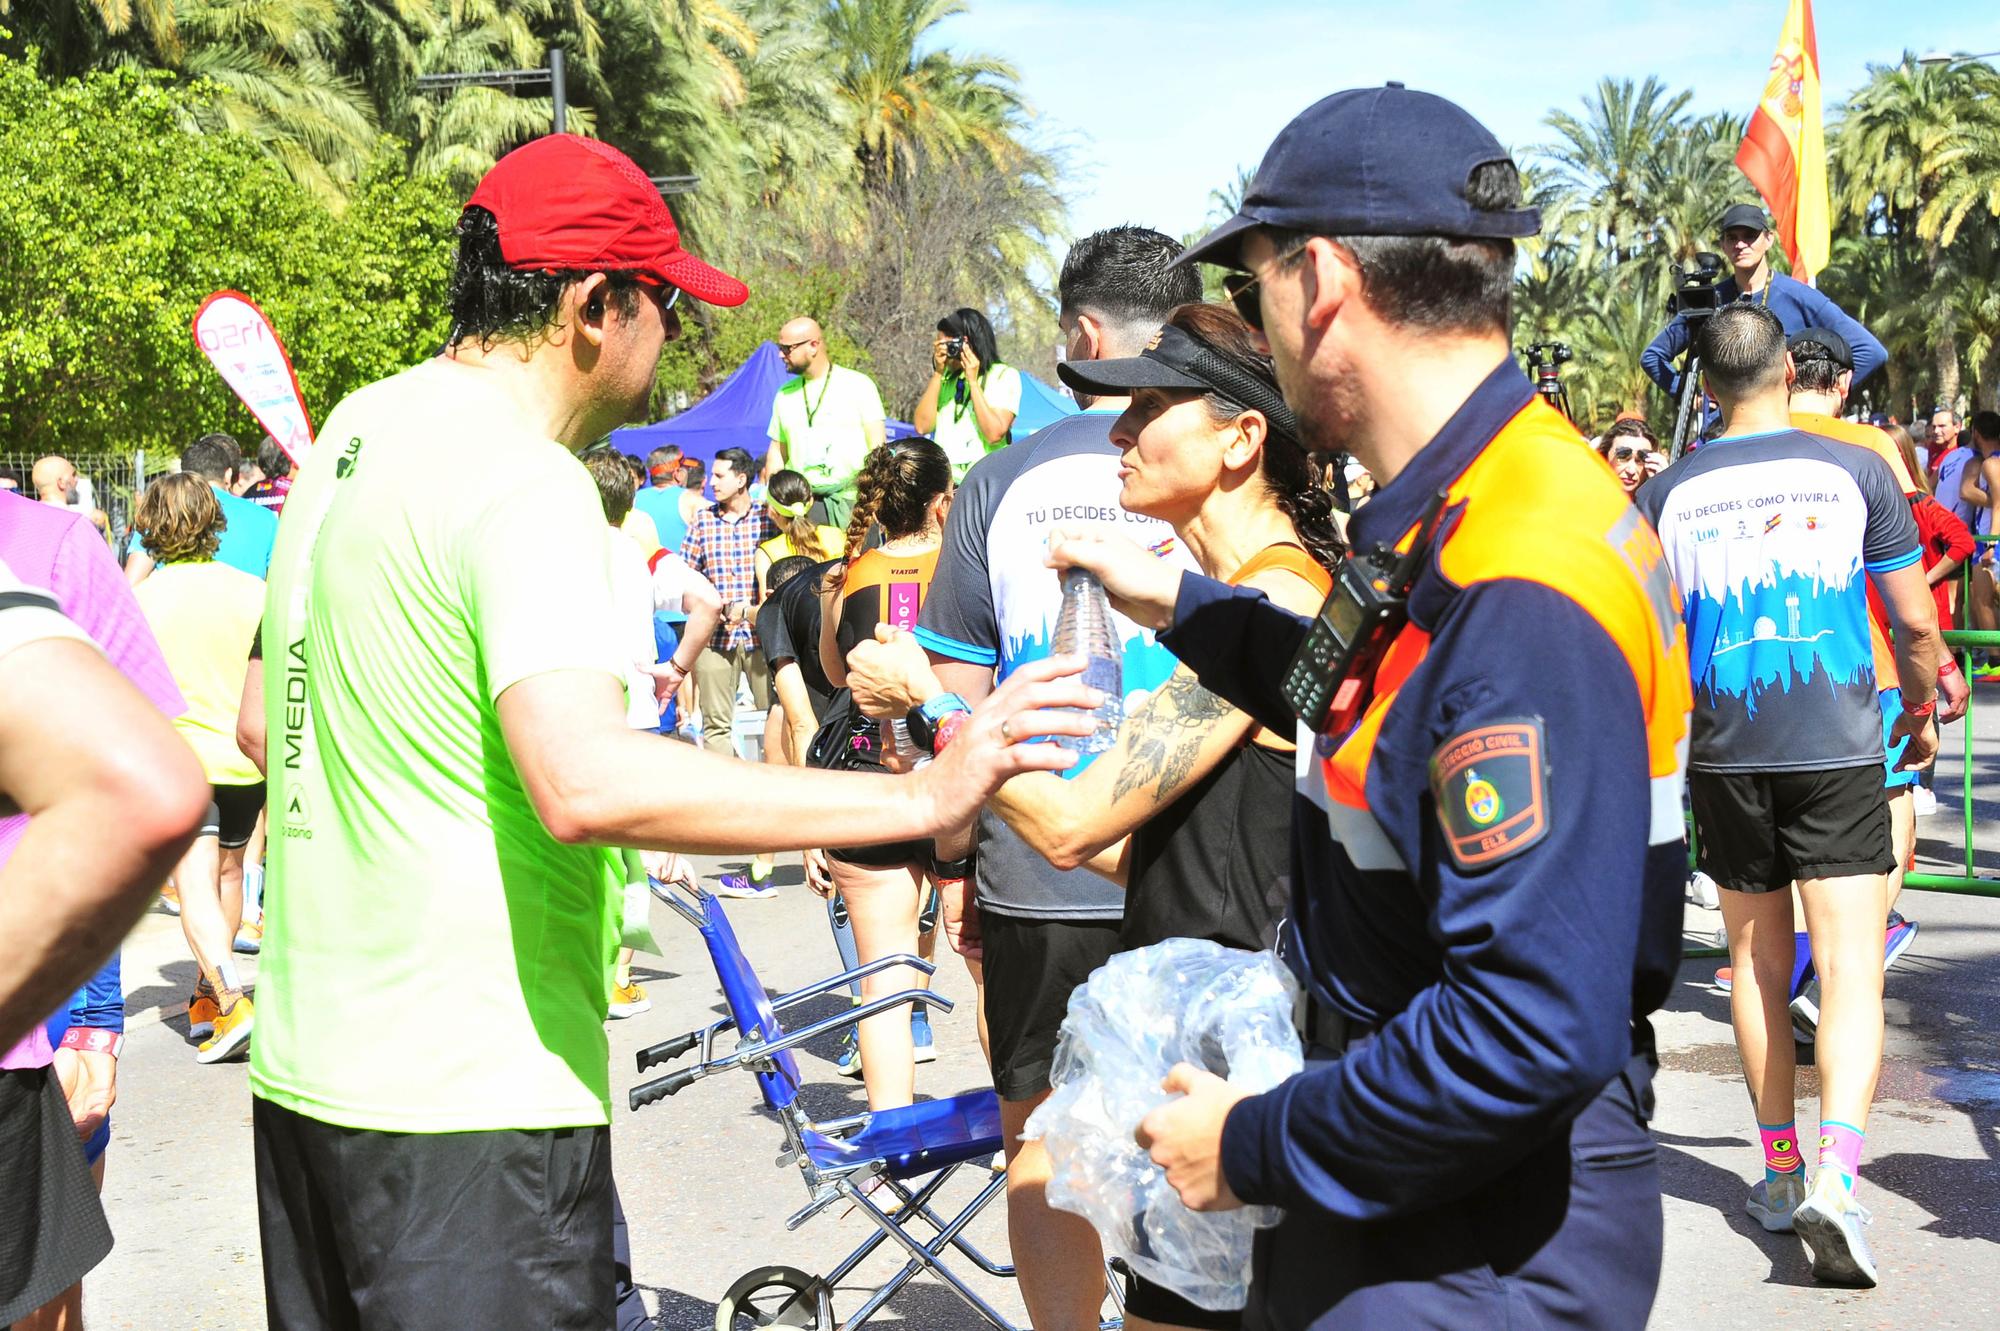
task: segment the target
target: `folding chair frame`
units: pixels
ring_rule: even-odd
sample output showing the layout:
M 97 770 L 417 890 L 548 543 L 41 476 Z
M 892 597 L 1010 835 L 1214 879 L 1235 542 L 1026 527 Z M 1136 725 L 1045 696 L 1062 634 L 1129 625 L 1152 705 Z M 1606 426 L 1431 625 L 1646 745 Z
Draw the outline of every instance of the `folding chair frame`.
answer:
M 765 1097 L 785 1131 L 788 1153 L 801 1170 L 809 1195 L 808 1203 L 785 1221 L 789 1231 L 843 1200 L 874 1224 L 873 1232 L 809 1291 L 821 1316 L 831 1317 L 830 1291 L 887 1241 L 895 1243 L 909 1256 L 904 1265 L 837 1326 L 850 1330 L 863 1326 L 918 1274 L 930 1271 L 998 1331 L 1021 1331 L 942 1260 L 955 1249 L 987 1275 L 1014 1277 L 1014 1266 L 990 1259 L 963 1235 L 967 1226 L 1005 1188 L 1005 1170 L 997 1168 L 972 1200 L 947 1220 L 931 1207 L 937 1192 L 969 1161 L 947 1165 L 912 1185 L 888 1175 L 886 1161 L 878 1157 L 830 1167 L 815 1159 L 806 1134 L 841 1142 L 861 1134 L 874 1116 L 868 1113 L 815 1122 L 800 1107 L 795 1086 L 782 1102 L 766 1087 Z M 784 1077 L 777 1056 L 850 1026 L 860 1020 L 906 1005 L 924 1005 L 949 1012 L 954 1004 L 926 989 L 912 988 L 865 1002 L 834 1016 L 767 1038 L 755 1030 L 744 1032 L 736 1014 L 639 1051 L 635 1061 L 642 1072 L 698 1051 L 697 1062 L 631 1088 L 628 1102 L 635 1111 L 720 1071 L 749 1071 Z M 930 976 L 935 966 L 908 953 L 885 957 L 769 1000 L 773 1015 L 892 967 L 910 966 Z M 713 899 L 698 886 L 651 883 L 655 896 L 708 939 L 714 938 L 708 912 Z M 716 1055 L 716 1039 L 733 1030 L 741 1035 L 732 1053 Z M 905 1232 L 909 1222 L 921 1219 L 934 1233 L 926 1243 Z M 1117 1280 L 1107 1282 L 1122 1315 Z M 1123 1317 L 1103 1322 L 1107 1331 L 1120 1325 Z M 888 1192 L 888 1210 L 876 1199 Z

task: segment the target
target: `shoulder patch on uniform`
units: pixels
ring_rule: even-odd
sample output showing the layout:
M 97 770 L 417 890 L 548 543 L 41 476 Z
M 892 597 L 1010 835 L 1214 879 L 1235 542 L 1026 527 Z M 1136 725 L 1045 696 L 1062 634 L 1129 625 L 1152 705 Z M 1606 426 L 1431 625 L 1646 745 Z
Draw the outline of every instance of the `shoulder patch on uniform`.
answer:
M 1454 735 L 1434 750 L 1429 767 L 1431 788 L 1448 850 L 1461 871 L 1485 867 L 1525 851 L 1543 839 L 1549 828 L 1546 787 L 1544 730 L 1540 719 L 1529 717 L 1488 722 Z

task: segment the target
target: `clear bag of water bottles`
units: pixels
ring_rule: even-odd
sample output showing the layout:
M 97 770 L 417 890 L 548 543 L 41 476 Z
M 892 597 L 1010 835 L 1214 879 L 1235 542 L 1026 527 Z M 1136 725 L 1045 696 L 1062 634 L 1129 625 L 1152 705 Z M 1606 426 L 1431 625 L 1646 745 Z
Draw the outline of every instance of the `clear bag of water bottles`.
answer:
M 1051 1204 L 1091 1220 L 1110 1255 L 1120 1257 L 1137 1274 L 1209 1310 L 1240 1308 L 1247 1298 L 1253 1232 L 1277 1223 L 1278 1208 L 1248 1207 L 1229 1212 L 1197 1213 L 1187 1208 L 1134 1137 L 1142 1118 L 1172 1097 L 1160 1087 L 1170 1068 L 1183 1061 L 1206 1069 L 1251 1092 L 1264 1091 L 1302 1070 L 1303 1054 L 1293 1023 L 1295 980 L 1273 955 L 1230 949 L 1206 940 L 1176 939 L 1114 956 L 1073 993 L 1051 1070 L 1052 1095 L 1029 1119 L 1024 1136 L 1044 1140 L 1054 1171 L 1047 1193 Z

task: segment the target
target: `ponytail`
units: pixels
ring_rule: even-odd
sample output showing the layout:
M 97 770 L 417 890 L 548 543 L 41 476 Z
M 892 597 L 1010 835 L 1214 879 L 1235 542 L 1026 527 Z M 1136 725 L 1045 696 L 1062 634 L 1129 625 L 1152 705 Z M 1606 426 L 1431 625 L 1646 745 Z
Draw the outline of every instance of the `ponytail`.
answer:
M 874 524 L 894 472 L 894 458 L 889 446 L 885 445 L 872 451 L 867 458 L 857 480 L 856 500 L 845 535 L 844 559 L 850 564 L 865 551 L 869 531 Z
M 816 563 L 833 558 L 835 552 L 825 548 L 818 525 L 812 520 L 813 494 L 810 484 L 801 473 L 788 469 L 774 473 L 767 488 L 767 504 L 774 512 L 783 534 L 797 553 L 811 556 Z
M 1348 550 L 1334 516 L 1335 507 L 1332 493 L 1315 473 L 1315 464 L 1288 440 L 1272 436 L 1265 443 L 1265 476 L 1278 506 L 1291 521 L 1301 544 L 1317 563 L 1331 572 L 1336 571 Z M 1274 450 L 1287 455 L 1284 460 L 1272 456 Z

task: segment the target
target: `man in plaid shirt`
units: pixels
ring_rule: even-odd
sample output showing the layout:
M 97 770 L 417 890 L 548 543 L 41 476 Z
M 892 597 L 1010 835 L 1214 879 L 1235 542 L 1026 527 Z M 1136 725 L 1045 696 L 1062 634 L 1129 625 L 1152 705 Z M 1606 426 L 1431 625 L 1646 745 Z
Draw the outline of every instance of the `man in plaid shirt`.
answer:
M 779 534 L 763 505 L 753 504 L 749 489 L 757 467 L 747 450 L 733 447 L 717 453 L 711 475 L 717 502 L 697 514 L 681 550 L 682 557 L 716 587 L 725 605 L 724 616 L 695 664 L 695 674 L 705 747 L 716 753 L 733 753 L 732 731 L 738 675 L 747 675 L 756 707 L 767 712 L 770 705 L 770 672 L 759 651 L 753 622 L 756 605 L 755 552 L 760 543 Z

